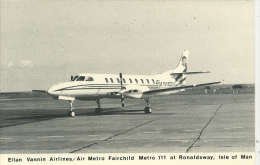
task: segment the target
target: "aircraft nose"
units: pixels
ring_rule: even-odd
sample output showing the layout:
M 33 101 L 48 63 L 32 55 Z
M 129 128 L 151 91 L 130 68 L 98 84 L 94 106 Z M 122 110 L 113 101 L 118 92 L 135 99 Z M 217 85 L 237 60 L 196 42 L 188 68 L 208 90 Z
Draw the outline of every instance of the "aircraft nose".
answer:
M 57 85 L 55 85 L 53 86 L 47 90 L 47 92 L 49 95 L 56 96 L 60 94 L 62 92 L 58 90 Z

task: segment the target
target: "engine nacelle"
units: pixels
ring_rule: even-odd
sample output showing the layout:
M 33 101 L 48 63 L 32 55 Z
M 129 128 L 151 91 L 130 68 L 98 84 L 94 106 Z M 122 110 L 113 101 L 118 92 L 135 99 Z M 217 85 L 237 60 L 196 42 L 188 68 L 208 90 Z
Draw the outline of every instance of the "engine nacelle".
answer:
M 132 85 L 128 85 L 124 87 L 123 88 L 119 93 L 123 94 L 125 97 L 129 98 L 138 99 L 142 97 L 143 96 L 143 92 L 146 91 L 147 91 L 150 89 L 146 86 Z

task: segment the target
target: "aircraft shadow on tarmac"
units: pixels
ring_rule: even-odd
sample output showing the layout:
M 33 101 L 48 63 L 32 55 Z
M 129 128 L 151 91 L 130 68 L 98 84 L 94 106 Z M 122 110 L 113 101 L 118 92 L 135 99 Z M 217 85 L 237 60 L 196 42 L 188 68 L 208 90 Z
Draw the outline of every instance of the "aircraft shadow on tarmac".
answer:
M 176 113 L 158 113 L 158 110 L 156 113 L 146 114 L 144 112 L 144 111 L 139 109 L 135 110 L 123 110 L 107 108 L 102 110 L 104 111 L 100 114 L 94 114 L 96 113 L 92 111 L 86 112 L 86 110 L 84 109 L 79 109 L 78 112 L 76 110 L 76 116 L 74 117 L 81 116 L 96 116 L 115 115 L 154 115 L 169 115 L 178 114 Z M 62 118 L 67 117 L 69 116 L 65 113 L 60 113 L 54 112 L 56 113 L 51 113 L 51 112 L 47 114 L 47 112 L 44 114 L 39 114 L 34 113 L 30 114 L 26 113 L 25 114 L 21 114 L 17 117 L 7 118 L 3 120 L 28 120 L 31 122 L 41 121 L 54 119 L 57 118 Z
M 13 118 L 3 119 L 6 120 L 31 120 L 33 119 L 39 121 L 52 119 L 57 118 L 67 117 L 69 115 L 63 114 L 60 115 L 56 114 L 51 114 L 47 115 L 39 115 L 25 116 Z
M 102 116 L 108 115 L 169 115 L 178 114 L 176 113 L 161 113 L 158 111 L 155 112 L 150 114 L 145 114 L 144 111 L 145 110 L 136 109 L 138 110 L 124 110 L 116 109 L 106 108 L 108 109 L 103 109 L 103 112 L 100 114 L 95 114 L 95 112 L 88 112 L 77 114 L 75 115 L 78 116 L 99 116 L 97 115 L 101 116 L 104 115 Z
M 32 123 L 60 118 L 70 118 L 66 112 L 62 111 L 61 112 L 59 108 L 59 111 L 51 110 L 46 111 L 43 110 L 40 112 L 44 112 L 44 114 L 39 113 L 35 112 L 31 113 L 20 113 L 15 116 L 15 117 L 10 113 L 6 114 L 1 118 L 2 122 L 0 122 L 0 128 L 8 127 L 13 126 L 24 124 Z M 78 113 L 76 110 L 76 116 L 73 118 L 77 118 L 77 116 L 81 117 L 96 116 L 100 116 L 119 115 L 146 115 L 150 116 L 165 115 L 173 115 L 178 113 L 167 113 L 156 111 L 153 113 L 149 114 L 145 114 L 144 111 L 139 109 L 135 110 L 124 110 L 116 108 L 104 108 L 102 113 L 100 114 L 95 114 L 91 108 L 91 111 L 87 109 L 78 109 Z

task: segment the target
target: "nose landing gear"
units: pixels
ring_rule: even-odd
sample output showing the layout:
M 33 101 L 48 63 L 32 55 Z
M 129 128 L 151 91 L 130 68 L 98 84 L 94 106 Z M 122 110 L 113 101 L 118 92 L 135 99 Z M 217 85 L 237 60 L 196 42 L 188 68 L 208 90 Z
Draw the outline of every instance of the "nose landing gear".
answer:
M 95 109 L 95 113 L 97 114 L 101 114 L 102 113 L 102 109 L 100 103 L 100 99 L 96 99 L 98 100 L 95 100 L 98 105 L 98 108 Z
M 70 107 L 70 111 L 68 111 L 69 118 L 70 117 L 74 117 L 76 115 L 74 111 L 73 112 L 74 108 L 73 105 L 73 101 L 69 101 Z
M 144 112 L 148 114 L 148 113 L 152 113 L 152 109 L 149 103 L 149 97 L 145 99 L 146 103 L 147 103 L 147 107 L 144 108 Z

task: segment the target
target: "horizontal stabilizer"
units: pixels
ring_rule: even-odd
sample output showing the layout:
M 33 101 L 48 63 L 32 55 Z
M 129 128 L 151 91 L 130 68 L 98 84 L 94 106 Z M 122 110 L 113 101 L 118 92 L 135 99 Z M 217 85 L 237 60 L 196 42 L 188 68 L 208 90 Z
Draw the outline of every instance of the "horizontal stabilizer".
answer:
M 201 71 L 199 72 L 184 72 L 174 73 L 170 73 L 170 75 L 174 75 L 185 74 L 187 75 L 192 74 L 198 74 L 207 73 L 211 73 L 208 71 Z
M 166 92 L 177 90 L 183 89 L 196 87 L 200 86 L 204 86 L 208 85 L 217 84 L 221 82 L 213 82 L 211 83 L 197 84 L 185 86 L 177 87 L 166 88 L 160 89 L 151 90 L 143 92 L 143 94 L 147 94 L 149 95 L 161 93 Z

